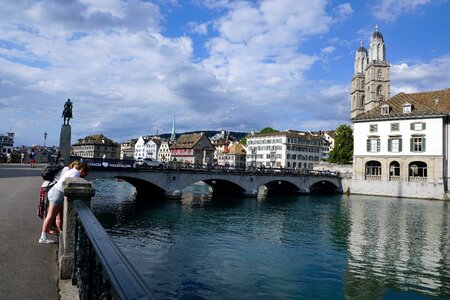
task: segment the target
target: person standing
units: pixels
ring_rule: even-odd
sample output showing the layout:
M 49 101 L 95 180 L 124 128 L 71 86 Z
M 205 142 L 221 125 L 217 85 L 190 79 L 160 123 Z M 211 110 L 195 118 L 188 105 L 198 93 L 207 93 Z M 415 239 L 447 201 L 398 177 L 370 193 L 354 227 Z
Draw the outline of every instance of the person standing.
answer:
M 30 154 L 30 164 L 31 168 L 34 168 L 35 166 L 35 153 L 33 149 Z
M 43 223 L 41 235 L 39 239 L 39 244 L 52 244 L 58 242 L 49 238 L 50 231 L 52 224 L 56 223 L 57 227 L 61 228 L 63 216 L 63 212 L 64 194 L 62 185 L 65 179 L 71 177 L 76 177 L 83 178 L 88 175 L 89 170 L 89 166 L 85 163 L 79 163 L 71 169 L 62 174 L 60 178 L 56 184 L 49 190 L 48 194 L 49 206 L 48 210 L 47 215 Z M 57 218 L 58 214 L 61 217 Z
M 24 164 L 25 156 L 25 155 L 22 151 L 21 156 L 21 164 Z

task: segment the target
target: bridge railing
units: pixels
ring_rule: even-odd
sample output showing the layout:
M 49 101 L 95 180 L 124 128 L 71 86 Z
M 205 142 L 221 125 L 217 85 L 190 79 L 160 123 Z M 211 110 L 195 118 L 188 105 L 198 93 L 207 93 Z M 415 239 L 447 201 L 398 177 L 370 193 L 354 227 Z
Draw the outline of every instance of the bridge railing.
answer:
M 191 172 L 210 172 L 214 173 L 221 172 L 240 174 L 269 174 L 290 175 L 288 176 L 297 175 L 306 176 L 304 175 L 317 176 L 339 177 L 339 172 L 326 170 L 314 170 L 302 168 L 286 168 L 266 167 L 262 166 L 256 167 L 249 166 L 245 167 L 232 167 L 223 165 L 211 164 L 195 164 L 172 161 L 163 164 L 164 168 L 154 167 L 156 168 L 148 167 L 149 168 L 136 167 L 133 160 L 92 159 L 83 159 L 84 162 L 88 163 L 93 170 L 121 170 L 146 171 L 150 170 L 165 171 L 177 171 L 182 172 L 186 171 Z
M 59 275 L 60 279 L 72 279 L 72 283 L 77 285 L 79 292 L 80 299 L 156 299 L 148 288 L 144 281 L 109 237 L 105 230 L 95 217 L 89 207 L 91 197 L 95 194 L 90 182 L 80 178 L 69 178 L 63 183 L 65 196 L 63 233 L 60 237 L 59 263 L 60 271 Z

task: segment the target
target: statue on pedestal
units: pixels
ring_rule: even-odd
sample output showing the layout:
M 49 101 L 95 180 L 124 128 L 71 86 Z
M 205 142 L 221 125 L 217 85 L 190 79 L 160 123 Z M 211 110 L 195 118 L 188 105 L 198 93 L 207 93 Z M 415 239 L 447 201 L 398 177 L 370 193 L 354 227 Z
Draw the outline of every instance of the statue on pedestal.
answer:
M 63 125 L 69 125 L 69 120 L 74 117 L 72 115 L 73 102 L 70 101 L 70 99 L 67 99 L 66 103 L 64 105 L 64 109 L 62 115 L 63 119 L 64 117 L 64 121 Z M 67 119 L 67 123 L 66 121 Z

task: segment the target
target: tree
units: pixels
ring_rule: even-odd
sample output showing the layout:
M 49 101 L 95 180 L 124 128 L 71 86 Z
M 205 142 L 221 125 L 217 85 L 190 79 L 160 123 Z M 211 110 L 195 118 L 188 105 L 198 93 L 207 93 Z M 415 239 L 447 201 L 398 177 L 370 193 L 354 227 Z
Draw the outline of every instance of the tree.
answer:
M 263 128 L 260 132 L 261 133 L 266 133 L 279 132 L 279 130 L 274 129 L 270 127 L 265 127 L 267 128 Z
M 242 137 L 244 138 L 240 139 L 239 143 L 245 146 L 247 145 L 247 137 Z
M 335 142 L 334 149 L 330 152 L 330 156 L 328 160 L 329 162 L 341 164 L 347 164 L 351 162 L 353 158 L 353 133 L 351 127 L 344 124 L 339 126 L 336 130 Z

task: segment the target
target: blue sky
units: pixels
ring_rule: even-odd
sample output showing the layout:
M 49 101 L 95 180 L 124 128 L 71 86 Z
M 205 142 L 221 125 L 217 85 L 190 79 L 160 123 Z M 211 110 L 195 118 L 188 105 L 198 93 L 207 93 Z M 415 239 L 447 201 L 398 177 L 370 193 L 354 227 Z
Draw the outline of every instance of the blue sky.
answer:
M 47 145 L 58 145 L 64 103 L 69 97 L 74 103 L 72 126 L 72 142 L 87 135 L 102 133 L 118 142 L 144 135 L 170 132 L 175 114 L 177 131 L 207 130 L 256 131 L 268 126 L 281 130 L 328 130 L 350 121 L 349 85 L 353 72 L 353 63 L 360 40 L 367 48 L 376 23 L 384 37 L 387 58 L 391 65 L 391 94 L 450 88 L 450 40 L 447 32 L 450 27 L 450 4 L 448 0 L 385 0 L 371 1 L 297 0 L 238 1 L 224 0 L 129 0 L 70 0 L 62 1 L 0 0 L 0 133 L 16 132 L 15 145 L 44 144 L 43 132 L 48 132 Z

